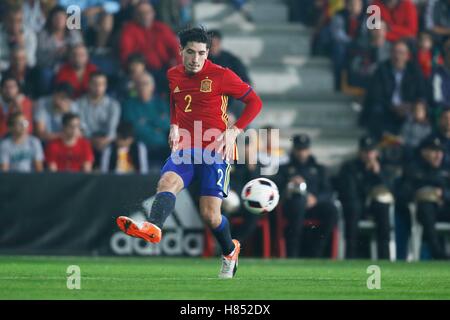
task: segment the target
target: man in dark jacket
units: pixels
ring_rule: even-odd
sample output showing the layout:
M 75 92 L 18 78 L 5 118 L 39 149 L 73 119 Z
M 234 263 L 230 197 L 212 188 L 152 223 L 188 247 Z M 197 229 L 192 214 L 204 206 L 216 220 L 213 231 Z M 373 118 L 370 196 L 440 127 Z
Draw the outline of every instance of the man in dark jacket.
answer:
M 442 259 L 449 258 L 444 251 L 439 240 L 435 225 L 436 221 L 450 221 L 450 172 L 442 167 L 444 155 L 444 146 L 439 137 L 433 137 L 431 136 L 422 142 L 419 155 L 416 162 L 406 168 L 401 189 L 404 198 L 415 202 L 417 207 L 417 218 L 419 222 L 423 227 L 423 237 L 430 247 L 432 257 L 436 259 Z
M 280 194 L 285 197 L 283 211 L 287 219 L 288 226 L 285 232 L 286 244 L 286 249 L 288 257 L 298 257 L 301 250 L 302 231 L 305 218 L 317 220 L 320 222 L 318 238 L 311 242 L 311 251 L 313 256 L 318 257 L 323 257 L 333 228 L 336 224 L 337 220 L 337 210 L 332 201 L 332 190 L 327 177 L 325 167 L 318 163 L 312 154 L 310 148 L 310 137 L 304 133 L 293 137 L 293 149 L 290 158 L 290 162 L 281 166 L 277 178 L 278 185 L 281 190 Z
M 370 80 L 369 89 L 367 93 L 363 112 L 361 116 L 362 123 L 369 131 L 374 136 L 379 137 L 386 133 L 398 134 L 404 121 L 411 113 L 413 102 L 426 98 L 426 88 L 422 73 L 417 65 L 410 61 L 409 62 L 410 52 L 408 45 L 405 41 L 398 41 L 392 47 L 390 59 L 379 66 Z
M 346 258 L 355 258 L 357 253 L 358 239 L 358 224 L 359 220 L 370 217 L 375 220 L 376 226 L 378 249 L 378 257 L 381 259 L 389 259 L 389 233 L 390 229 L 389 218 L 389 211 L 390 207 L 393 203 L 393 197 L 387 187 L 387 175 L 384 171 L 379 159 L 376 140 L 368 136 L 360 139 L 359 146 L 359 153 L 356 159 L 350 160 L 343 164 L 338 177 L 338 181 L 339 197 L 343 207 L 345 224 L 346 246 Z

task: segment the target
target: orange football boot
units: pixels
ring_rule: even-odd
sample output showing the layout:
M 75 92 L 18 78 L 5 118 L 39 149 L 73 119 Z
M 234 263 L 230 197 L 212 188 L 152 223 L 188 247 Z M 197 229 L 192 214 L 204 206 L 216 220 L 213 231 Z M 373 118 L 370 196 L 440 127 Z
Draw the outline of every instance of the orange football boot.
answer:
M 133 237 L 141 238 L 148 242 L 155 243 L 159 243 L 161 239 L 162 235 L 161 229 L 157 226 L 147 221 L 140 223 L 135 222 L 134 220 L 128 217 L 124 216 L 119 216 L 116 220 L 117 225 L 124 233 Z

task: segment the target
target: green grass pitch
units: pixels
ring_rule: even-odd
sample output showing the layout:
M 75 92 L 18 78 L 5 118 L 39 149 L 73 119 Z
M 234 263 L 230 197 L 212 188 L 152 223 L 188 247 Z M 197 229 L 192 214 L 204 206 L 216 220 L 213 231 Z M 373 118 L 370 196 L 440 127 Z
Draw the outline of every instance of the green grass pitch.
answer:
M 0 256 L 0 299 L 187 299 L 253 299 L 257 300 L 324 299 L 450 299 L 450 264 L 445 262 L 396 263 L 364 261 L 296 260 L 266 260 L 242 258 L 235 278 L 231 280 L 222 280 L 217 278 L 220 262 L 219 258 L 163 258 L 159 257 L 139 258 L 124 257 L 120 258 L 9 256 Z M 67 285 L 67 269 L 68 265 L 79 265 L 81 272 L 81 290 L 68 290 Z M 381 289 L 367 289 L 368 272 L 367 267 L 374 264 L 381 267 Z

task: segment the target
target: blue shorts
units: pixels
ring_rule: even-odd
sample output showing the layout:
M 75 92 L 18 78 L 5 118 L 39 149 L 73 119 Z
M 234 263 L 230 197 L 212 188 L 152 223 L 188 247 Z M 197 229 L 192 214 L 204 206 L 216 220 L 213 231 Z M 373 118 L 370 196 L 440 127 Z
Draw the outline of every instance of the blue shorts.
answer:
M 174 172 L 180 176 L 184 183 L 184 188 L 188 187 L 194 179 L 200 179 L 200 196 L 214 196 L 222 199 L 228 196 L 231 165 L 221 158 L 220 154 L 203 149 L 186 149 L 172 153 L 165 163 L 161 171 L 161 175 L 169 171 Z

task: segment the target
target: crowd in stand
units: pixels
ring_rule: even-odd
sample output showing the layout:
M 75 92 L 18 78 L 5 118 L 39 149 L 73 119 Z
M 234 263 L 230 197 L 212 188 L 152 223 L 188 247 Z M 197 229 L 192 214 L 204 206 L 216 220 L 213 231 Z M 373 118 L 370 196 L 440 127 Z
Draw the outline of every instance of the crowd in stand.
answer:
M 351 258 L 357 256 L 359 241 L 358 221 L 368 217 L 376 222 L 376 237 L 378 241 L 378 258 L 389 258 L 389 210 L 394 206 L 397 238 L 397 258 L 407 258 L 406 241 L 411 232 L 412 217 L 411 212 L 416 212 L 417 221 L 423 226 L 423 238 L 429 247 L 429 256 L 436 258 L 448 258 L 436 228 L 436 222 L 450 222 L 450 33 L 450 0 L 309 0 L 286 1 L 290 9 L 290 20 L 300 22 L 314 28 L 311 44 L 312 55 L 329 57 L 333 66 L 335 90 L 351 95 L 361 102 L 360 124 L 367 134 L 360 139 L 358 155 L 342 164 L 338 174 L 331 179 L 343 209 L 346 241 L 346 256 Z M 295 210 L 290 199 L 284 210 L 290 212 L 300 212 L 304 219 L 306 210 L 298 210 L 302 207 L 301 198 L 307 206 L 307 197 L 299 192 Z M 298 184 L 312 179 L 294 172 L 289 182 Z M 326 226 L 334 219 L 332 209 L 324 221 Z M 297 171 L 305 170 L 308 161 L 304 161 Z
M 167 140 L 169 117 L 166 71 L 180 61 L 178 40 L 175 31 L 191 22 L 191 1 L 116 1 L 24 0 L 20 1 L 3 1 L 0 6 L 0 160 L 1 170 L 25 172 L 46 170 L 59 171 L 148 172 L 149 168 L 159 166 L 168 153 Z M 81 9 L 80 26 L 73 28 L 68 27 L 71 11 L 66 9 L 75 4 Z

